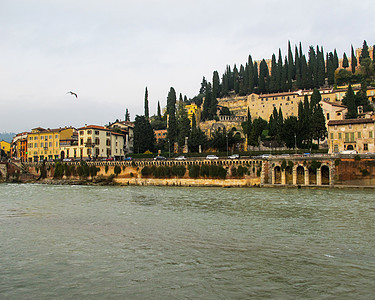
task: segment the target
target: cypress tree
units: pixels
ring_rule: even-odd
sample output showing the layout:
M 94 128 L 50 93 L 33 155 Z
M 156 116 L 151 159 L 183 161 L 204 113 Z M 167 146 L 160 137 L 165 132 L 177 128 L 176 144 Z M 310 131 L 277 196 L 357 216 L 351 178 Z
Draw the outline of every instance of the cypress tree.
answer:
M 288 41 L 288 82 L 290 87 L 288 88 L 291 88 L 292 84 L 292 79 L 295 78 L 295 68 L 293 60 L 293 56 L 291 48 L 290 41 Z
M 253 70 L 254 78 L 253 76 L 254 82 L 254 87 L 258 87 L 259 85 L 259 80 L 258 69 L 258 65 L 256 61 L 255 60 Z
M 160 103 L 158 100 L 157 109 L 157 117 L 160 121 L 162 118 L 160 105 Z
M 213 97 L 215 99 L 219 98 L 220 94 L 220 80 L 219 75 L 217 71 L 214 71 L 213 73 L 213 77 L 212 81 L 213 83 L 212 87 Z
M 177 140 L 179 144 L 180 145 L 184 145 L 185 141 L 185 137 L 189 137 L 190 133 L 190 121 L 186 110 L 183 101 L 179 101 L 177 115 Z
M 266 93 L 268 92 L 269 78 L 269 72 L 267 64 L 265 60 L 263 59 L 261 62 L 260 66 L 259 77 L 259 89 L 260 93 Z
M 249 79 L 248 88 L 248 92 L 249 94 L 253 93 L 255 83 L 254 74 L 254 66 L 251 55 L 249 55 L 248 60 L 248 75 Z
M 276 81 L 277 91 L 282 91 L 282 80 L 281 78 L 282 74 L 283 62 L 281 53 L 281 49 L 279 48 L 278 60 L 277 64 L 277 68 L 276 77 L 277 75 Z
M 239 94 L 239 86 L 240 88 L 239 81 L 239 73 L 237 68 L 235 64 L 233 70 L 233 88 L 236 94 Z
M 146 118 L 149 118 L 149 108 L 148 95 L 148 91 L 146 86 L 145 91 L 144 107 L 144 114 Z
M 349 86 L 345 96 L 344 96 L 341 103 L 348 107 L 348 112 L 345 117 L 347 119 L 353 119 L 357 117 L 357 111 L 355 94 L 354 93 L 351 85 L 349 83 Z
M 333 60 L 333 65 L 335 71 L 339 66 L 339 62 L 337 53 L 336 49 L 334 49 Z
M 270 78 L 269 91 L 272 93 L 274 93 L 278 91 L 277 84 L 277 79 L 278 67 L 276 63 L 276 61 L 275 54 L 272 55 L 271 64 L 271 74 Z
M 347 56 L 345 52 L 344 51 L 343 58 L 342 67 L 344 68 L 348 68 L 349 66 L 349 64 Z
M 361 54 L 359 58 L 359 64 L 362 65 L 362 60 L 366 58 L 370 58 L 369 53 L 368 46 L 366 40 L 364 40 L 362 48 Z
M 128 109 L 126 109 L 125 116 L 125 121 L 130 121 L 130 115 L 128 111 Z
M 355 55 L 355 53 L 352 45 L 351 47 L 351 69 L 353 74 L 354 74 L 357 66 L 357 59 Z
M 287 91 L 289 89 L 288 80 L 288 63 L 287 58 L 285 55 L 284 65 L 282 66 L 281 75 L 281 91 Z
M 167 135 L 168 133 L 168 138 L 172 143 L 176 141 L 177 137 L 177 132 L 176 111 L 176 93 L 173 87 L 171 87 L 167 98 L 167 111 L 169 116 L 168 121 L 168 130 Z

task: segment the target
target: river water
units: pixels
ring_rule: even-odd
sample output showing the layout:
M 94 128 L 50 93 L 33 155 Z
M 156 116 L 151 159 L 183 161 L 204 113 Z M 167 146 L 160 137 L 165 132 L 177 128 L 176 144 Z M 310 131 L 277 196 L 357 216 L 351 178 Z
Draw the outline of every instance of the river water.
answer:
M 262 299 L 369 299 L 375 296 L 375 201 L 374 192 L 370 190 L 328 189 L 288 189 L 246 188 L 242 189 L 157 187 L 109 187 L 0 184 L 0 299 Z

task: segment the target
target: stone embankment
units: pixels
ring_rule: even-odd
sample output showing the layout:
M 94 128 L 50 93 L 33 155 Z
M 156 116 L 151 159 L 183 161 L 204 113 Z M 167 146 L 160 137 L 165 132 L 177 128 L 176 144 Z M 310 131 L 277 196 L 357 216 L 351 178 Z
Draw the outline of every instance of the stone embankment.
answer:
M 0 166 L 1 177 L 21 181 L 32 181 L 44 183 L 106 185 L 114 184 L 123 185 L 186 186 L 249 187 L 264 186 L 287 187 L 375 187 L 375 158 L 355 157 L 345 157 L 339 158 L 322 155 L 320 156 L 290 156 L 249 159 L 243 158 L 236 160 L 222 159 L 211 161 L 202 159 L 183 161 L 175 161 L 171 160 L 165 161 L 140 160 L 129 162 L 90 162 L 82 164 L 78 162 L 70 162 L 63 165 L 64 172 L 59 177 L 55 173 L 56 163 L 27 163 L 19 167 L 11 164 Z M 86 175 L 81 176 L 83 165 L 86 169 Z M 194 176 L 192 172 L 194 168 L 200 170 Z M 93 175 L 91 170 L 96 170 Z M 182 169 L 184 173 L 178 173 Z

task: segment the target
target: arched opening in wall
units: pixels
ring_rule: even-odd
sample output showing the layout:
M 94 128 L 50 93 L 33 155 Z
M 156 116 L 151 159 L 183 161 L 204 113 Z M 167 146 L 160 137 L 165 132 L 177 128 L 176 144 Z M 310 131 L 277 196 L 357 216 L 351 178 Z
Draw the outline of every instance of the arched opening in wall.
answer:
M 353 145 L 348 145 L 346 149 L 347 150 L 354 150 Z
M 62 161 L 65 157 L 65 152 L 63 151 L 61 151 L 60 155 Z
M 295 182 L 299 185 L 306 183 L 305 182 L 305 171 L 303 166 L 298 166 L 296 170 L 297 174 L 297 182 Z
M 274 184 L 281 184 L 281 168 L 280 166 L 276 166 L 274 169 Z
M 330 183 L 330 176 L 329 167 L 325 165 L 321 167 L 321 181 L 322 185 L 329 185 Z
M 286 184 L 293 184 L 293 169 L 289 166 L 287 166 L 285 170 L 285 176 Z
M 317 169 L 314 169 L 310 167 L 308 168 L 309 174 L 309 184 L 312 185 L 316 185 L 317 183 Z

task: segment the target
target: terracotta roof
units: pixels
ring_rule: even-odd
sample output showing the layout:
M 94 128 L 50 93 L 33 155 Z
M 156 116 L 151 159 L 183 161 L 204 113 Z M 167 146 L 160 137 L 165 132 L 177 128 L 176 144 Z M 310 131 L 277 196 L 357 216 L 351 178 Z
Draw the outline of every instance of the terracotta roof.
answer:
M 354 119 L 336 120 L 331 120 L 328 122 L 328 126 L 341 125 L 358 124 L 371 123 L 375 123 L 375 120 L 366 118 L 368 119 Z
M 340 107 L 342 108 L 346 108 L 348 107 L 342 104 L 331 102 L 323 100 L 321 101 L 332 106 Z
M 296 92 L 282 92 L 284 93 L 280 93 L 266 94 L 262 94 L 258 96 L 261 98 L 278 97 L 294 95 L 300 95 Z
M 109 129 L 103 126 L 93 125 L 89 125 L 79 128 L 78 129 L 78 130 L 91 129 L 96 129 L 101 130 L 110 131 Z

